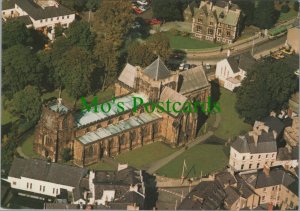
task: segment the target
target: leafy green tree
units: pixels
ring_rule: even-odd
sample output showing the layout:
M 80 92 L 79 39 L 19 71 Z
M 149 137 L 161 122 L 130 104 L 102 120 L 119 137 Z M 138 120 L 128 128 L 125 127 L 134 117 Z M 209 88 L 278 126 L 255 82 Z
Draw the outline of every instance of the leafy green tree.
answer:
M 296 0 L 295 2 L 294 0 L 293 8 L 297 13 L 299 10 L 299 4 L 298 0 Z
M 233 2 L 238 5 L 241 9 L 245 15 L 244 20 L 244 24 L 248 26 L 253 24 L 254 15 L 255 5 L 255 1 L 253 0 L 246 0 L 248 1 L 242 0 L 237 0 Z
M 98 38 L 97 42 L 103 42 L 103 43 L 107 42 L 113 44 L 113 49 L 119 49 L 124 43 L 125 37 L 129 32 L 134 21 L 134 17 L 133 15 L 130 1 L 116 0 L 113 1 L 109 0 L 103 0 L 100 7 L 95 14 L 95 20 L 94 29 L 97 33 L 97 38 Z
M 95 42 L 95 33 L 92 32 L 91 33 L 89 24 L 87 22 L 80 20 L 82 21 L 76 21 L 70 24 L 70 26 L 66 34 L 67 34 L 67 37 L 70 41 L 71 45 L 75 45 L 79 47 L 81 47 L 87 50 L 92 50 L 94 46 Z
M 91 90 L 91 86 L 92 76 L 93 72 L 96 71 L 96 66 L 94 61 L 92 57 L 88 52 L 83 49 L 76 47 L 74 47 L 69 50 L 63 55 L 60 63 L 60 67 L 58 69 L 60 76 L 61 74 L 63 84 L 66 89 L 70 95 L 76 99 L 80 98 L 79 97 L 87 95 Z
M 29 43 L 30 43 L 30 31 L 26 28 L 25 24 L 17 20 L 10 20 L 12 21 L 7 21 L 7 22 L 3 24 L 2 39 L 2 44 L 4 49 L 6 49 L 13 46 L 17 44 L 21 44 L 25 45 Z
M 255 9 L 254 16 L 254 24 L 260 28 L 263 29 L 270 29 L 276 22 L 279 16 L 278 17 L 278 12 L 275 8 L 274 4 L 274 0 L 259 0 Z
M 155 54 L 160 56 L 164 61 L 166 61 L 170 58 L 171 52 L 172 54 L 171 49 L 169 39 L 165 34 L 161 33 L 157 33 L 152 36 L 151 36 L 147 42 L 147 46 L 149 46 L 150 51 L 154 52 Z
M 129 46 L 127 51 L 128 55 L 127 59 L 129 63 L 133 65 L 137 65 L 143 67 L 145 67 L 151 64 L 157 57 L 157 55 L 153 52 L 152 52 L 147 44 L 141 44 L 138 42 L 134 42 Z
M 27 122 L 35 122 L 39 118 L 41 110 L 42 103 L 40 90 L 36 87 L 32 86 L 27 86 L 22 90 L 21 90 L 14 94 L 14 95 L 11 101 L 8 102 L 9 106 L 8 108 L 11 113 L 16 116 L 20 118 L 26 119 Z
M 153 0 L 152 7 L 152 9 L 154 17 L 167 21 L 179 21 L 183 20 L 183 17 L 182 4 L 180 0 Z
M 88 0 L 59 0 L 60 3 L 71 9 L 73 9 L 77 11 L 77 12 L 81 12 L 85 9 L 85 5 L 87 1 Z
M 284 13 L 288 13 L 290 9 L 288 4 L 284 4 L 281 8 L 281 12 Z
M 100 4 L 100 0 L 87 0 L 86 5 L 85 5 L 88 10 L 95 10 L 99 8 Z
M 15 93 L 23 89 L 28 85 L 34 85 L 38 87 L 42 86 L 43 68 L 41 64 L 38 60 L 36 56 L 33 54 L 29 48 L 22 45 L 17 45 L 5 50 L 3 53 L 3 58 L 2 62 L 3 62 L 2 66 L 3 70 L 2 74 L 3 74 L 2 86 L 4 94 L 8 97 L 12 97 L 14 93 Z
M 247 76 L 242 82 L 242 86 L 238 88 L 237 93 L 237 97 L 236 108 L 239 114 L 251 123 L 262 118 L 266 116 L 273 110 L 279 110 L 287 104 L 288 100 L 293 93 L 297 91 L 298 86 L 298 82 L 297 78 L 294 74 L 294 69 L 288 64 L 283 62 L 279 62 L 271 63 L 263 62 L 256 65 L 247 72 Z
M 70 148 L 64 148 L 62 152 L 62 159 L 66 162 L 71 160 L 72 158 L 72 152 Z

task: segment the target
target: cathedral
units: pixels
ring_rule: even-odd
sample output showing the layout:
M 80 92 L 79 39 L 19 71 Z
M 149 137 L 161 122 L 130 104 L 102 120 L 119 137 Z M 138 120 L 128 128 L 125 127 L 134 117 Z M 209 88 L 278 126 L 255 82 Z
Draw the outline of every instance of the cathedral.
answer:
M 97 162 L 103 158 L 115 156 L 123 152 L 137 148 L 155 141 L 161 141 L 166 143 L 173 147 L 180 146 L 194 139 L 199 127 L 199 120 L 201 111 L 197 112 L 175 112 L 171 110 L 168 112 L 145 112 L 145 108 L 141 106 L 133 113 L 133 106 L 132 97 L 138 97 L 145 102 L 180 102 L 182 106 L 186 102 L 196 102 L 194 101 L 206 102 L 210 94 L 211 88 L 201 65 L 188 70 L 181 71 L 171 71 L 167 68 L 162 60 L 158 58 L 154 62 L 144 69 L 138 66 L 126 65 L 115 83 L 115 102 L 124 102 L 124 108 L 121 112 L 117 112 L 113 109 L 106 113 L 101 112 L 97 113 L 92 110 L 74 110 L 65 106 L 60 99 L 48 103 L 43 106 L 41 117 L 36 128 L 34 144 L 34 150 L 40 155 L 50 159 L 54 162 L 61 160 L 64 149 L 69 149 L 73 156 L 73 163 L 79 166 L 86 166 Z

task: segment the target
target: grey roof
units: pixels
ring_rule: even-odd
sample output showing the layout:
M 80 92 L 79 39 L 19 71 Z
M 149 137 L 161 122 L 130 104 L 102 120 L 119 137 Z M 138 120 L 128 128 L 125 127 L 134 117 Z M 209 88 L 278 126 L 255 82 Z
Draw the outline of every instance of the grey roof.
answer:
M 62 104 L 57 103 L 57 101 L 53 101 L 55 102 L 50 102 L 49 104 L 49 108 L 54 111 L 56 112 L 63 113 L 67 113 L 69 109 L 65 106 Z
M 29 25 L 33 24 L 29 16 L 27 15 L 25 16 L 19 16 L 12 18 L 8 19 L 8 21 L 11 21 L 16 20 L 21 22 L 25 24 L 26 26 Z
M 227 60 L 229 64 L 232 69 L 233 72 L 236 73 L 240 71 L 240 69 L 244 70 L 245 71 L 249 70 L 256 62 L 256 61 L 251 55 L 249 52 L 236 56 L 232 56 L 227 58 Z
M 165 65 L 163 61 L 162 61 L 159 56 L 154 62 L 147 67 L 145 68 L 143 72 L 148 76 L 153 79 L 156 80 L 164 79 L 170 77 L 172 73 Z
M 239 194 L 238 191 L 234 188 L 230 186 L 228 186 L 228 187 L 224 189 L 226 194 L 225 202 L 229 208 L 238 200 L 239 200 L 240 196 L 240 192 Z
M 296 195 L 298 196 L 298 178 L 294 175 L 288 171 L 287 171 L 282 167 L 271 167 L 270 170 L 268 177 L 263 171 L 263 169 L 261 169 L 256 172 L 251 173 L 247 174 L 241 174 L 241 177 L 249 184 L 253 187 L 257 189 L 267 187 L 278 185 L 283 185 L 291 191 Z
M 184 71 L 180 73 L 179 90 L 180 93 L 183 94 L 194 91 L 195 90 L 200 89 L 204 87 L 210 86 L 210 85 L 207 79 L 204 71 L 202 66 L 197 66 L 197 67 Z
M 19 178 L 24 177 L 44 181 L 74 187 L 78 186 L 82 177 L 86 174 L 87 170 L 85 168 L 81 168 L 68 165 L 64 165 L 56 163 L 49 163 L 45 160 L 33 159 L 27 159 L 15 158 L 12 164 L 9 174 L 10 178 L 11 177 Z
M 261 121 L 264 122 L 266 126 L 270 127 L 272 130 L 276 131 L 278 135 L 282 133 L 284 129 L 284 124 L 280 119 L 273 116 L 269 116 L 265 118 Z
M 266 133 L 264 130 L 258 138 L 257 146 L 255 146 L 255 144 L 252 136 L 249 136 L 248 132 L 245 136 L 240 136 L 232 143 L 231 147 L 232 147 L 236 150 L 241 153 L 250 153 L 254 154 L 259 153 L 266 153 L 277 152 L 277 146 L 276 141 L 274 138 L 272 131 Z
M 60 16 L 64 16 L 68 15 L 75 14 L 75 12 L 69 9 L 64 6 L 59 4 L 56 8 L 56 6 L 50 6 L 43 8 L 41 7 L 32 0 L 15 0 L 17 5 L 23 10 L 32 18 L 36 20 L 40 20 L 43 19 L 56 17 Z
M 132 88 L 134 88 L 135 79 L 137 74 L 137 67 L 132 66 L 131 64 L 127 63 L 120 75 L 118 79 L 120 81 Z
M 249 186 L 240 176 L 241 175 L 236 174 L 235 177 L 237 181 L 237 188 L 241 194 L 243 198 L 244 197 L 246 199 L 251 196 L 251 195 L 256 194 Z
M 224 187 L 229 184 L 229 185 L 233 185 L 237 183 L 237 182 L 234 176 L 229 172 L 228 172 L 224 171 L 226 172 L 221 172 L 217 174 L 216 173 L 216 177 L 215 175 L 217 181 L 219 182 L 222 187 Z
M 225 193 L 224 191 L 217 182 L 213 181 L 205 181 L 200 183 L 194 188 L 192 190 L 185 198 L 182 202 L 178 207 L 177 209 L 180 210 L 211 210 L 222 209 L 222 205 L 225 198 Z
M 176 106 L 175 108 L 178 110 L 180 110 L 184 105 L 184 104 L 187 100 L 187 98 L 181 94 L 172 89 L 168 87 L 164 87 L 164 88 L 161 94 L 160 98 L 160 102 L 164 102 L 163 106 L 166 112 L 167 112 L 167 103 L 166 103 L 169 99 L 170 103 L 170 108 L 173 108 L 173 104 L 178 102 L 182 104 Z M 179 114 L 172 109 L 170 109 L 170 113 L 176 116 Z

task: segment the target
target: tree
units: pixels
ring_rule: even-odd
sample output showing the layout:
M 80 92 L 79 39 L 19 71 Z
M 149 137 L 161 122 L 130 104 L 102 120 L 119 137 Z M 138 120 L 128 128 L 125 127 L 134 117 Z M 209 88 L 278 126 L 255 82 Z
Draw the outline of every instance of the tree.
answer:
M 71 160 L 72 158 L 72 152 L 70 148 L 64 148 L 62 152 L 62 159 L 66 162 Z
M 276 22 L 278 18 L 278 11 L 276 11 L 274 4 L 274 0 L 259 0 L 256 9 L 255 7 L 254 18 L 254 24 L 260 28 L 263 29 L 268 29 L 272 27 Z
M 85 8 L 86 0 L 59 0 L 60 3 L 71 9 L 73 9 L 77 11 L 78 12 L 82 12 Z
M 24 89 L 15 93 L 12 100 L 8 102 L 9 107 L 8 108 L 11 113 L 20 118 L 26 119 L 27 122 L 35 122 L 39 118 L 41 110 L 42 102 L 41 98 L 41 94 L 38 88 L 33 86 L 26 86 Z
M 94 33 L 90 31 L 90 27 L 88 23 L 84 21 L 76 21 L 72 23 L 71 23 L 69 28 L 66 34 L 67 34 L 67 37 L 70 41 L 71 45 L 75 45 L 79 47 L 83 48 L 87 50 L 92 50 L 94 46 L 95 42 L 95 33 Z
M 238 5 L 245 15 L 244 22 L 244 24 L 248 26 L 253 24 L 254 15 L 255 5 L 255 1 L 253 0 L 246 0 L 248 1 L 242 0 L 237 0 L 233 2 L 236 3 Z
M 10 20 L 3 24 L 2 41 L 3 48 L 6 49 L 13 46 L 17 44 L 21 44 L 25 45 L 29 43 L 27 42 L 30 42 L 30 31 L 26 28 L 25 24 L 17 20 Z
M 268 115 L 270 111 L 282 109 L 285 105 L 292 94 L 297 91 L 298 83 L 297 77 L 293 73 L 294 69 L 288 64 L 283 62 L 276 62 L 271 64 L 266 62 L 263 62 L 256 65 L 247 71 L 247 77 L 242 81 L 242 85 L 237 91 L 237 97 L 236 108 L 239 114 L 251 123 L 264 117 Z
M 95 10 L 99 8 L 100 4 L 100 0 L 89 0 L 85 3 L 87 4 L 85 5 L 88 10 Z
M 147 46 L 149 46 L 150 51 L 154 52 L 155 54 L 160 56 L 164 61 L 167 61 L 170 57 L 171 53 L 171 49 L 169 39 L 165 34 L 161 33 L 157 33 L 152 36 L 151 36 L 147 42 Z
M 281 12 L 284 13 L 288 13 L 290 9 L 288 4 L 284 4 L 281 8 Z
M 15 93 L 23 89 L 28 85 L 34 85 L 38 87 L 42 86 L 43 71 L 43 67 L 39 62 L 37 58 L 31 51 L 29 48 L 22 45 L 17 45 L 5 50 L 3 53 L 3 87 L 3 91 L 6 96 L 10 98 Z
M 297 12 L 299 11 L 299 2 L 296 0 L 293 5 L 294 10 Z
M 143 67 L 145 67 L 151 64 L 157 57 L 158 56 L 154 54 L 147 44 L 141 44 L 138 42 L 133 42 L 128 48 L 128 56 L 127 58 L 129 63 L 133 65 L 137 65 Z
M 60 75 L 62 79 L 63 84 L 69 94 L 77 100 L 79 97 L 87 95 L 91 90 L 92 75 L 95 70 L 96 72 L 96 67 L 95 63 L 92 58 L 92 57 L 88 52 L 83 49 L 76 47 L 74 47 L 69 50 L 62 56 L 58 70 Z
M 100 7 L 95 14 L 95 21 L 94 30 L 97 31 L 97 35 L 98 39 L 97 42 L 101 42 L 103 43 L 107 42 L 113 44 L 113 49 L 118 50 L 124 43 L 125 37 L 129 32 L 134 21 L 134 17 L 133 15 L 130 1 L 116 0 L 113 1 L 109 0 L 103 0 Z
M 167 21 L 182 21 L 183 19 L 183 17 L 182 4 L 180 0 L 153 0 L 152 6 L 152 10 L 154 15 L 154 17 Z

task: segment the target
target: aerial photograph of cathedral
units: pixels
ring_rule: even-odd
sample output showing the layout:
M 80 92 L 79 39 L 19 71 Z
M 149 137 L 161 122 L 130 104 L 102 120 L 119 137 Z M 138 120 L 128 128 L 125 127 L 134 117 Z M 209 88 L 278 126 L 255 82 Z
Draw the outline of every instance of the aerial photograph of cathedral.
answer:
M 300 19 L 299 0 L 2 0 L 1 133 L 1 209 L 20 209 L 169 210 L 299 210 L 299 75 Z

